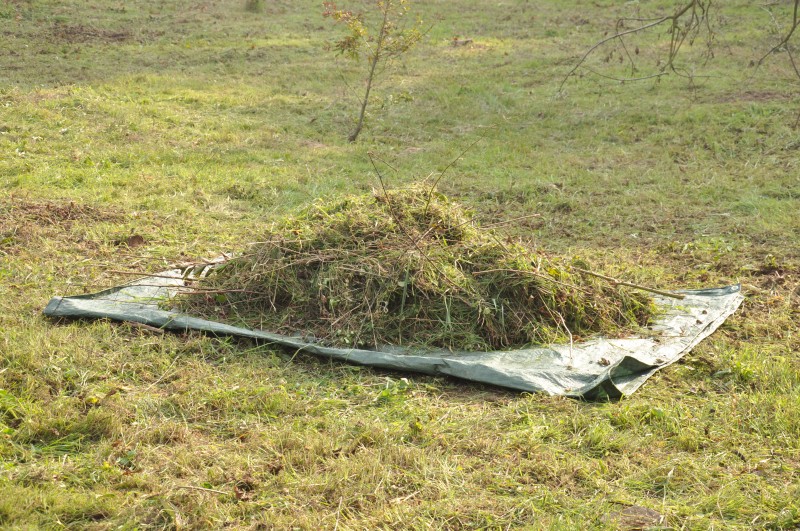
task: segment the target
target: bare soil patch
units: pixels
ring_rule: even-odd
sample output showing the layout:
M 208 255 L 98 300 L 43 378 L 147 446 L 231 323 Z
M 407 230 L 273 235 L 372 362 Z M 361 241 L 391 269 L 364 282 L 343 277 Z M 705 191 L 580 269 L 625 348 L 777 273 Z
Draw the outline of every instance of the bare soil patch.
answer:
M 54 24 L 51 29 L 51 36 L 60 42 L 74 43 L 105 42 L 123 42 L 131 39 L 133 35 L 129 30 L 122 30 L 100 29 L 80 24 L 73 25 L 61 24 Z
M 72 201 L 64 202 L 34 202 L 16 198 L 0 202 L 0 225 L 8 221 L 33 223 L 47 225 L 69 226 L 73 221 L 112 221 L 120 219 L 121 215 L 115 212 Z
M 72 201 L 66 202 L 37 202 L 14 198 L 0 201 L 0 255 L 12 253 L 21 246 L 26 245 L 38 235 L 40 236 L 54 232 L 66 233 L 77 223 L 117 221 L 123 219 L 120 213 L 83 204 Z

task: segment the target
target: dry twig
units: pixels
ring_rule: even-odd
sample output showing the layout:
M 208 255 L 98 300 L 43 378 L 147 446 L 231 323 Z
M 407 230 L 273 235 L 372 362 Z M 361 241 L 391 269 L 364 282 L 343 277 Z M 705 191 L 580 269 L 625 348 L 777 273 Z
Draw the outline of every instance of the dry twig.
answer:
M 621 285 L 645 291 L 670 298 L 680 299 L 684 299 L 685 295 L 664 291 L 620 280 L 599 273 L 575 267 L 573 269 L 581 273 L 590 275 L 605 280 L 614 285 Z

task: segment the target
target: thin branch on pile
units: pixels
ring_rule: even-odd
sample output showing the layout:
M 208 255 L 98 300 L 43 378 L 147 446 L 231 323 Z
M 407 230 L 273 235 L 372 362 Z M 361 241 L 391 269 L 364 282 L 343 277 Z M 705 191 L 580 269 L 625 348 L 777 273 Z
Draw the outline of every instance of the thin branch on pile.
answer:
M 107 271 L 108 273 L 124 275 L 136 276 L 144 278 L 146 277 L 151 278 L 162 278 L 176 280 L 181 280 L 184 278 L 180 277 L 167 275 L 155 274 L 150 274 L 142 272 L 136 271 L 109 270 Z
M 486 274 L 494 272 L 507 272 L 530 275 L 545 280 L 569 289 L 573 289 L 591 296 L 590 292 L 573 284 L 562 282 L 549 276 L 532 271 L 504 268 L 498 268 L 496 269 L 491 269 L 473 272 L 474 275 Z
M 176 288 L 176 291 L 181 293 L 206 295 L 221 294 L 239 293 L 250 294 L 257 294 L 257 293 L 249 290 L 237 289 L 213 289 L 196 286 L 183 286 Z
M 370 161 L 376 173 L 385 197 L 389 211 L 398 227 L 401 231 L 420 254 L 433 268 L 441 277 L 444 281 L 456 290 L 457 293 L 461 288 L 451 281 L 441 270 L 419 246 L 418 241 L 413 238 L 408 232 L 396 214 L 392 205 L 391 200 L 382 175 L 376 165 L 371 153 L 368 153 Z M 428 201 L 431 200 L 429 195 Z M 426 214 L 427 212 L 427 204 L 426 206 Z
M 573 267 L 576 271 L 605 280 L 614 285 L 621 285 L 671 298 L 680 299 L 684 299 L 685 295 L 664 291 L 616 279 L 599 273 L 575 267 Z
M 431 186 L 429 191 L 426 205 L 424 210 L 424 214 L 427 215 L 428 209 L 433 196 L 433 194 L 444 175 L 449 169 L 480 141 L 484 139 L 486 135 L 485 134 L 480 136 L 466 147 L 456 158 L 452 159 L 444 169 L 440 173 Z

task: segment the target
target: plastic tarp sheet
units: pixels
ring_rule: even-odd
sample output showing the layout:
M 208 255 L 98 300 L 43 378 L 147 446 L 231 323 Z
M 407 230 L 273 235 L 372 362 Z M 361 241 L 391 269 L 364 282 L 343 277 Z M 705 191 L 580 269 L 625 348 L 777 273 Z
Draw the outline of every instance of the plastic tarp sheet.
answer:
M 172 331 L 196 330 L 219 335 L 241 336 L 346 362 L 386 369 L 450 376 L 527 392 L 543 392 L 592 400 L 617 398 L 633 393 L 656 371 L 675 362 L 718 328 L 741 304 L 743 297 L 739 286 L 676 292 L 686 296 L 682 299 L 655 296 L 656 303 L 664 310 L 659 319 L 639 337 L 616 339 L 596 339 L 571 345 L 556 345 L 507 351 L 480 352 L 420 351 L 394 347 L 371 350 L 326 347 L 300 338 L 229 325 L 163 309 L 163 302 L 185 286 L 187 270 L 175 269 L 94 294 L 53 298 L 43 311 L 46 316 L 73 318 L 102 318 L 139 323 Z

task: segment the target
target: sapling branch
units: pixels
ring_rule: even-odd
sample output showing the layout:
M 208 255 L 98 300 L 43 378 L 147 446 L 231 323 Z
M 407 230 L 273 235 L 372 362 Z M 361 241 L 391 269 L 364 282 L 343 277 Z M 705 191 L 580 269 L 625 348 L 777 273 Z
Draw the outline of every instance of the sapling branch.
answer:
M 422 38 L 423 33 L 420 29 L 421 21 L 410 27 L 402 27 L 400 22 L 408 13 L 408 0 L 373 0 L 373 9 L 380 15 L 373 29 L 367 19 L 370 13 L 356 13 L 338 8 L 335 2 L 323 2 L 324 11 L 323 16 L 332 18 L 336 23 L 342 23 L 348 28 L 345 36 L 335 42 L 333 48 L 339 53 L 356 60 L 367 57 L 367 71 L 364 81 L 364 91 L 358 102 L 359 110 L 354 128 L 348 136 L 348 142 L 355 142 L 363 128 L 370 95 L 377 79 L 391 62 L 414 46 Z

